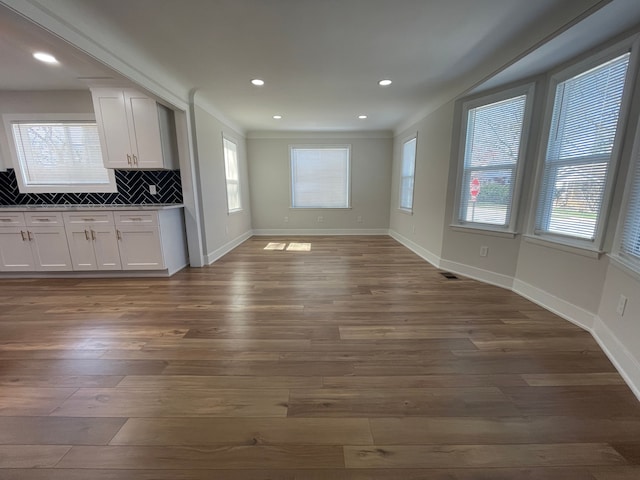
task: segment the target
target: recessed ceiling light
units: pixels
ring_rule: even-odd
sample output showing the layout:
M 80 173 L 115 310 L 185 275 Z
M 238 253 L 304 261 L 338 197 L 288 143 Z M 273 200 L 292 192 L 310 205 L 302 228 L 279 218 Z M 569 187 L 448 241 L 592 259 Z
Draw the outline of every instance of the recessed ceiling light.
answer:
M 369 117 L 366 115 L 359 115 L 358 118 L 361 119 L 366 119 Z
M 377 83 L 381 86 L 388 86 L 392 84 L 392 80 L 388 79 L 384 79 L 382 80 L 381 80 Z
M 265 82 L 263 80 L 259 79 L 256 78 L 256 79 L 251 80 L 251 83 L 255 86 L 263 86 Z
M 274 119 L 278 120 L 283 118 L 282 117 L 281 115 L 274 115 L 273 118 Z
M 59 63 L 57 59 L 54 56 L 47 53 L 41 52 L 37 52 L 33 54 L 34 58 L 42 62 L 51 64 L 55 64 Z

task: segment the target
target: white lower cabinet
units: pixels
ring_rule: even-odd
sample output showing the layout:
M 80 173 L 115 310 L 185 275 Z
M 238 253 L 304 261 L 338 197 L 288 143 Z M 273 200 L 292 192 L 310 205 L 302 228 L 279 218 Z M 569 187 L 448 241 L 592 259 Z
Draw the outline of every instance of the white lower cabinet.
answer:
M 13 225 L 0 227 L 0 271 L 12 272 L 29 271 L 65 271 L 72 270 L 71 261 L 67 244 L 65 229 L 62 225 L 62 218 L 60 214 L 37 215 L 30 212 L 26 213 L 18 213 L 0 214 L 0 225 Z
M 21 212 L 0 212 L 0 271 L 7 272 L 51 271 L 104 271 L 113 270 L 139 271 L 158 270 L 170 275 L 187 265 L 186 241 L 182 208 L 160 210 L 143 210 L 109 211 L 98 209 L 59 212 L 55 211 Z

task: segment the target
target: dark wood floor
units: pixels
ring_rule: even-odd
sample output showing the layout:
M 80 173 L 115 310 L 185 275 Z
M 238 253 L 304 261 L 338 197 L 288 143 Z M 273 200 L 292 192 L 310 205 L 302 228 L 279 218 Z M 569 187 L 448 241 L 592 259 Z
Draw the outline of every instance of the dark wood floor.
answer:
M 0 280 L 0 479 L 5 480 L 295 480 L 419 480 L 513 480 L 619 480 L 640 478 L 640 405 L 591 336 L 587 333 L 511 292 L 466 279 L 446 280 L 438 271 L 388 237 L 314 237 L 306 239 L 253 238 L 208 268 L 185 270 L 169 279 Z M 311 241 L 312 252 L 263 251 L 267 241 Z

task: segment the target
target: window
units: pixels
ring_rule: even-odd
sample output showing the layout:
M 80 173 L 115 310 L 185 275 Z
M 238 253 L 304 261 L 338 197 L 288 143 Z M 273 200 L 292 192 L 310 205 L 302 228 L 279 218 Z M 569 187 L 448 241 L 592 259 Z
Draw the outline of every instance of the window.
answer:
M 529 124 L 531 98 L 533 94 L 533 86 L 529 85 L 463 104 L 462 147 L 462 166 L 458 189 L 457 224 L 463 225 L 467 224 L 479 228 L 513 230 L 513 216 L 517 203 L 516 193 L 526 146 L 526 130 L 525 125 Z
M 239 175 L 239 170 L 237 150 L 237 144 L 223 136 L 224 163 L 225 169 L 228 213 L 242 211 Z
M 536 212 L 535 223 L 535 234 L 551 237 L 555 236 L 557 241 L 563 241 L 599 248 L 600 240 L 607 200 L 613 161 L 617 143 L 617 133 L 630 54 L 626 53 L 595 67 L 559 82 L 556 86 Z
M 411 212 L 413 208 L 414 180 L 415 172 L 417 136 L 412 137 L 403 142 L 402 153 L 401 173 L 400 196 L 400 200 L 399 205 L 400 209 Z
M 636 134 L 633 158 L 634 163 L 630 176 L 627 180 L 626 193 L 627 191 L 626 204 L 622 211 L 621 224 L 622 228 L 617 237 L 619 239 L 618 254 L 625 261 L 633 266 L 636 270 L 640 271 L 640 127 Z
M 117 192 L 113 171 L 104 168 L 96 123 L 88 121 L 68 120 L 42 120 L 43 115 L 38 116 L 39 120 L 4 119 L 13 138 L 12 151 L 19 188 L 22 193 L 89 192 Z
M 349 179 L 350 161 L 350 146 L 290 146 L 291 162 L 291 203 L 293 208 L 350 208 L 350 183 Z

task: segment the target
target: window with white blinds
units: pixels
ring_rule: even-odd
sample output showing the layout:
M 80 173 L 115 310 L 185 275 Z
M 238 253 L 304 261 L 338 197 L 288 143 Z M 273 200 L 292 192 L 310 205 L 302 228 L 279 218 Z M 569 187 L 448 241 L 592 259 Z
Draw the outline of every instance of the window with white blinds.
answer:
M 402 152 L 401 171 L 400 196 L 400 209 L 411 212 L 413 208 L 414 182 L 415 172 L 417 137 L 415 136 L 403 142 Z
M 64 121 L 50 122 L 31 122 L 12 122 L 11 124 L 17 162 L 16 171 L 19 181 L 20 190 L 26 192 L 117 192 L 113 173 L 104 167 L 96 123 Z
M 240 182 L 238 158 L 237 145 L 236 143 L 226 138 L 223 138 L 224 159 L 227 197 L 228 212 L 230 213 L 240 211 L 242 210 L 241 201 Z
M 536 234 L 561 236 L 580 241 L 594 242 L 599 237 L 606 198 L 616 137 L 630 54 L 626 53 L 596 67 L 557 84 L 536 213 Z
M 463 107 L 463 160 L 462 177 L 459 184 L 459 203 L 457 223 L 462 225 L 470 224 L 491 229 L 510 229 L 513 224 L 516 185 L 525 146 L 523 139 L 526 134 L 524 130 L 525 118 L 529 113 L 527 108 L 531 87 L 529 86 L 518 91 L 526 93 L 494 101 L 496 97 L 481 99 Z
M 293 208 L 350 208 L 350 146 L 290 146 L 291 162 L 291 204 Z
M 628 180 L 628 194 L 626 206 L 623 211 L 622 224 L 622 232 L 619 241 L 619 250 L 617 253 L 637 270 L 640 271 L 640 128 L 636 135 L 633 158 L 633 168 L 631 176 Z

